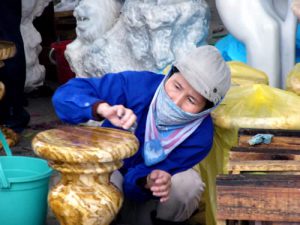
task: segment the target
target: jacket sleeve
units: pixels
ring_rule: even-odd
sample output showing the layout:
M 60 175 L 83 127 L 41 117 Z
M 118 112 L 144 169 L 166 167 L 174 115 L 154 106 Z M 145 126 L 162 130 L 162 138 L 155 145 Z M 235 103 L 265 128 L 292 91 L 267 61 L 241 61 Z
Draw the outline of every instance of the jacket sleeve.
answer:
M 62 121 L 74 124 L 85 122 L 90 119 L 96 119 L 93 116 L 92 108 L 94 104 L 100 101 L 105 101 L 112 105 L 117 104 L 126 104 L 126 99 L 124 91 L 124 76 L 112 74 L 108 74 L 101 78 L 75 78 L 71 80 L 64 85 L 58 88 L 55 93 L 52 99 L 53 104 L 57 115 Z
M 124 180 L 123 187 L 125 196 L 138 201 L 144 201 L 148 199 L 153 197 L 151 193 L 145 189 L 138 186 L 137 183 L 138 179 L 147 176 L 153 170 L 158 169 L 163 170 L 173 175 L 191 168 L 205 158 L 209 152 L 212 146 L 213 140 L 213 127 L 212 122 L 210 116 L 205 119 L 200 128 L 199 128 L 187 139 L 180 145 L 163 161 L 155 165 L 148 167 L 142 162 L 134 167 L 129 169 L 124 176 Z
M 162 75 L 157 74 L 146 71 L 124 71 L 124 72 L 113 74 L 107 74 L 100 78 L 75 78 L 71 80 L 64 85 L 58 88 L 55 93 L 52 100 L 57 116 L 65 122 L 75 124 L 85 122 L 90 119 L 98 120 L 93 117 L 93 105 L 98 102 L 104 101 L 112 105 L 121 104 L 138 112 L 145 103 L 151 101 L 154 92 L 163 78 Z

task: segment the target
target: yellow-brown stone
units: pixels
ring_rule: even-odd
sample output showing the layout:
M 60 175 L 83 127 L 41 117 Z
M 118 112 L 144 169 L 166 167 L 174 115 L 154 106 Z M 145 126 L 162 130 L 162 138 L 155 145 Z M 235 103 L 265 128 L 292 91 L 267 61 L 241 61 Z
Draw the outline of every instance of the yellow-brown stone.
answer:
M 3 82 L 0 81 L 0 101 L 4 95 L 5 91 L 5 87 L 3 83 Z
M 6 140 L 8 145 L 11 147 L 17 144 L 19 140 L 19 135 L 11 129 L 4 126 L 1 126 L 0 124 L 0 129 L 4 136 Z M 0 151 L 3 147 L 2 143 L 1 142 L 0 145 Z
M 79 126 L 68 126 L 57 129 L 47 130 L 36 135 L 32 143 L 35 153 L 43 158 L 54 161 L 59 161 L 71 163 L 87 163 L 110 162 L 126 158 L 134 154 L 138 147 L 138 140 L 132 133 L 125 131 L 115 129 L 107 128 Z
M 0 60 L 4 60 L 12 57 L 16 54 L 16 47 L 14 43 L 12 42 L 0 40 Z
M 122 204 L 123 200 L 122 194 L 115 186 L 110 183 L 110 176 L 112 172 L 122 166 L 122 159 L 132 156 L 137 151 L 139 144 L 137 139 L 132 133 L 115 129 L 94 127 L 66 126 L 60 128 L 44 131 L 36 135 L 32 142 L 33 148 L 36 154 L 43 158 L 47 159 L 52 167 L 62 173 L 62 178 L 60 182 L 52 188 L 48 198 L 49 204 L 61 225 L 109 225 L 118 212 Z

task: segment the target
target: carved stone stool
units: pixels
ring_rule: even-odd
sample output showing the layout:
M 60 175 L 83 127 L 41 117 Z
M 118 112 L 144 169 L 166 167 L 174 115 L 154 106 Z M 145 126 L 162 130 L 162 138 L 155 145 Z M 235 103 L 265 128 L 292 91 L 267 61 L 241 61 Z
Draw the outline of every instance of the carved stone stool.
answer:
M 0 40 L 0 68 L 4 66 L 4 64 L 2 60 L 3 60 L 13 57 L 16 53 L 16 47 L 14 43 L 12 42 L 11 42 Z
M 61 181 L 51 189 L 48 198 L 49 205 L 59 221 L 61 225 L 108 225 L 114 218 L 122 205 L 123 199 L 122 195 L 118 189 L 110 183 L 110 176 L 112 172 L 122 166 L 122 159 L 129 157 L 137 151 L 139 143 L 136 137 L 132 134 L 128 132 L 115 129 L 95 127 L 66 126 L 60 128 L 44 131 L 37 134 L 32 141 L 33 148 L 36 154 L 43 158 L 47 159 L 52 167 L 60 172 L 62 176 Z

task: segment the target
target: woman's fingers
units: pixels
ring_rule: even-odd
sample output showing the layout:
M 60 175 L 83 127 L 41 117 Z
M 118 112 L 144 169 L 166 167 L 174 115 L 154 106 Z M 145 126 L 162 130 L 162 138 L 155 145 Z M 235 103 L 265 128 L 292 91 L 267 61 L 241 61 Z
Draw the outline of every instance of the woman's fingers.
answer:
M 124 107 L 125 106 L 119 105 L 117 106 L 116 107 L 117 113 L 118 119 L 119 117 L 121 127 L 124 129 L 128 129 L 133 125 L 136 120 L 137 117 L 136 116 L 132 110 Z
M 168 173 L 162 170 L 155 170 L 151 172 L 147 178 L 147 182 L 153 195 L 157 197 L 160 197 L 160 201 L 162 202 L 167 201 L 168 197 L 169 199 L 169 194 L 171 187 L 171 175 Z
M 135 122 L 137 118 L 135 114 L 134 114 L 132 110 L 128 109 L 127 110 L 126 108 L 125 113 L 121 119 L 122 124 L 122 128 L 125 129 L 129 129 Z
M 126 114 L 126 108 L 122 105 L 118 105 L 114 106 L 115 109 L 118 117 L 121 121 L 123 119 L 125 114 Z
M 167 197 L 169 195 L 169 191 L 165 191 L 163 192 L 153 192 L 153 195 L 157 197 Z
M 136 116 L 132 110 L 124 107 L 123 105 L 117 105 L 110 107 L 106 112 L 107 117 L 106 118 L 114 125 L 121 128 L 126 129 L 130 128 L 134 123 L 135 122 L 137 117 Z
M 155 181 L 155 183 L 156 185 L 169 183 L 171 178 L 168 176 L 164 176 L 157 178 Z
M 166 202 L 169 198 L 169 196 L 165 197 L 160 198 L 160 201 L 161 203 Z
M 156 184 L 151 187 L 150 190 L 153 192 L 162 192 L 169 191 L 171 186 L 171 183 L 169 182 L 165 184 L 156 185 Z
M 124 124 L 122 127 L 122 128 L 128 130 L 132 125 L 133 127 L 133 125 L 136 120 L 136 116 L 134 115 L 132 115 Z

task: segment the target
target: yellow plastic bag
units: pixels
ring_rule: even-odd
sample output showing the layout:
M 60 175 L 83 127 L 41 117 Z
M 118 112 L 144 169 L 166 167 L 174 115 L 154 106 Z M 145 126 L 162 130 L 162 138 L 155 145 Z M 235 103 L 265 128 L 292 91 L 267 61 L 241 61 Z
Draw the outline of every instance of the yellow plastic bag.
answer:
M 231 88 L 223 102 L 213 113 L 215 124 L 221 127 L 226 128 L 238 127 L 282 129 L 300 129 L 300 97 L 293 93 L 265 85 L 255 84 L 256 85 Z
M 226 174 L 230 147 L 237 146 L 238 134 L 238 128 L 258 128 L 281 129 L 300 129 L 300 97 L 293 93 L 261 84 L 232 87 L 221 104 L 212 114 L 215 126 L 214 143 L 213 147 L 210 153 L 199 165 L 202 177 L 206 183 L 206 187 L 204 195 L 206 206 L 206 225 L 216 225 L 216 190 L 215 179 L 218 174 Z
M 241 62 L 235 61 L 226 62 L 230 68 L 231 72 L 231 81 L 233 86 L 247 85 L 252 84 L 264 84 L 268 85 L 269 84 L 268 77 L 265 73 L 252 67 L 248 66 L 248 65 Z
M 292 71 L 289 74 L 286 81 L 286 89 L 289 91 L 296 93 L 298 95 L 300 95 L 300 63 L 299 63 L 297 64 L 296 64 Z

